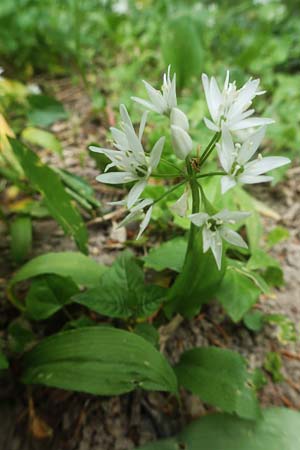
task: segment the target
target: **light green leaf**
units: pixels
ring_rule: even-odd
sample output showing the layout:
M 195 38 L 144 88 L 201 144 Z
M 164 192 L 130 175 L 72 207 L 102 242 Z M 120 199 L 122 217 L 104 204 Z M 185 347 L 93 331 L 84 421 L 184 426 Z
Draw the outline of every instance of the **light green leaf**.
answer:
M 280 286 L 284 284 L 283 273 L 282 269 L 279 262 L 264 251 L 257 248 L 253 252 L 250 258 L 247 263 L 247 269 L 251 270 L 251 271 L 255 270 L 259 270 L 262 275 L 263 279 L 271 286 Z
M 181 448 L 187 450 L 279 450 L 298 450 L 300 447 L 300 436 L 299 432 L 300 422 L 300 416 L 299 412 L 283 408 L 271 408 L 263 411 L 262 417 L 258 421 L 253 422 L 237 418 L 228 414 L 214 414 L 208 415 L 192 423 L 181 432 L 177 437 L 158 441 L 141 447 L 136 450 L 176 450 Z
M 42 163 L 36 154 L 24 146 L 14 139 L 10 139 L 13 150 L 21 165 L 27 177 L 36 189 L 43 195 L 45 203 L 50 213 L 54 218 L 62 227 L 66 234 L 73 236 L 80 250 L 87 253 L 87 241 L 88 237 L 86 228 L 82 218 L 76 208 L 72 205 L 70 197 L 65 191 L 59 178 L 54 171 Z
M 179 383 L 189 390 L 194 394 L 198 395 L 203 401 L 230 413 L 235 413 L 241 417 L 249 419 L 256 419 L 259 415 L 259 406 L 254 391 L 249 385 L 250 377 L 246 368 L 246 363 L 243 357 L 234 351 L 222 349 L 215 347 L 208 347 L 206 348 L 195 348 L 184 353 L 175 369 Z
M 280 242 L 289 238 L 290 234 L 288 229 L 281 226 L 276 226 L 276 227 L 272 229 L 269 233 L 267 237 L 267 243 L 270 248 L 274 246 Z
M 216 294 L 217 298 L 231 318 L 234 322 L 238 322 L 251 307 L 256 303 L 264 285 L 261 283 L 261 279 L 257 278 L 257 274 L 251 273 L 250 271 L 246 271 L 236 266 L 232 265 L 232 260 L 229 266 Z
M 50 132 L 40 129 L 33 127 L 28 127 L 23 130 L 21 136 L 24 140 L 32 144 L 34 144 L 46 149 L 52 150 L 62 156 L 62 148 L 61 144 L 54 134 Z
M 98 313 L 112 317 L 126 318 L 133 317 L 147 317 L 155 312 L 166 298 L 166 289 L 153 285 L 145 285 L 143 272 L 136 262 L 133 255 L 129 252 L 125 250 L 117 259 L 111 268 L 107 270 L 101 278 L 98 286 L 83 293 L 73 297 L 73 301 L 77 302 Z
M 87 327 L 60 333 L 47 338 L 41 342 L 31 351 L 26 354 L 23 363 L 24 371 L 22 377 L 23 382 L 30 384 L 41 384 L 71 390 L 86 392 L 98 395 L 117 395 L 131 391 L 137 388 L 142 388 L 148 390 L 168 391 L 173 393 L 177 393 L 177 381 L 174 373 L 167 361 L 150 343 L 133 333 L 113 328 L 112 327 Z
M 158 247 L 150 250 L 148 255 L 146 255 L 143 259 L 145 263 L 145 267 L 151 268 L 157 271 L 161 271 L 166 269 L 170 269 L 179 272 L 181 271 L 184 263 L 184 260 L 187 247 L 187 243 L 186 239 L 182 237 L 178 237 L 170 240 L 162 244 Z
M 31 250 L 32 242 L 32 222 L 30 217 L 26 216 L 20 216 L 13 220 L 10 226 L 11 246 L 11 251 L 12 257 L 16 263 L 21 263 L 27 257 Z
M 26 312 L 29 317 L 35 320 L 42 320 L 46 319 L 62 308 L 66 304 L 69 302 L 72 296 L 79 292 L 79 289 L 71 278 L 63 277 L 53 274 L 35 278 L 32 282 L 28 293 L 26 297 Z
M 98 285 L 100 277 L 107 268 L 94 260 L 78 252 L 52 252 L 37 257 L 31 260 L 19 269 L 10 281 L 9 286 L 13 287 L 15 284 L 34 277 L 45 274 L 54 274 L 71 278 L 76 284 L 90 287 Z

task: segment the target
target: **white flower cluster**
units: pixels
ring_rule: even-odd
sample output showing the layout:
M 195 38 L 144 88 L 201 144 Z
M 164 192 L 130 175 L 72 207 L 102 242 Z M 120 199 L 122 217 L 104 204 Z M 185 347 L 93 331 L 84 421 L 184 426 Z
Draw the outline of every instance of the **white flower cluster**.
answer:
M 142 116 L 138 134 L 135 130 L 125 106 L 120 105 L 121 129 L 111 127 L 115 150 L 91 146 L 91 150 L 105 155 L 112 161 L 107 166 L 104 173 L 97 177 L 98 181 L 111 184 L 134 183 L 129 192 L 127 199 L 112 204 L 125 205 L 130 212 L 119 225 L 125 225 L 142 217 L 138 239 L 149 223 L 153 207 L 153 200 L 140 198 L 149 179 L 159 164 L 165 141 L 164 136 L 158 140 L 149 155 L 144 149 L 142 142 L 142 136 L 146 125 L 147 111 L 152 111 L 169 117 L 172 144 L 175 155 L 181 160 L 185 160 L 193 149 L 193 142 L 189 134 L 189 121 L 184 112 L 177 107 L 176 86 L 176 74 L 171 78 L 169 65 L 167 72 L 163 77 L 163 84 L 161 90 L 154 89 L 146 80 L 144 84 L 148 95 L 148 100 L 132 97 L 134 101 L 146 109 Z M 211 119 L 204 118 L 205 125 L 211 130 L 220 133 L 220 142 L 216 144 L 218 155 L 224 174 L 221 179 L 221 189 L 223 194 L 238 183 L 251 184 L 269 181 L 273 178 L 263 174 L 290 162 L 288 158 L 280 157 L 262 157 L 259 153 L 257 158 L 252 159 L 264 137 L 266 125 L 272 123 L 273 119 L 254 117 L 255 111 L 252 107 L 253 99 L 265 92 L 259 90 L 259 79 L 250 79 L 238 90 L 235 82 L 229 81 L 229 72 L 227 72 L 222 92 L 214 77 L 208 78 L 206 74 L 202 75 L 203 86 Z M 235 246 L 248 247 L 241 236 L 226 225 L 235 223 L 248 217 L 249 213 L 223 210 L 217 213 L 199 212 L 189 216 L 192 223 L 202 228 L 203 242 L 203 252 L 211 249 L 220 270 L 223 250 L 222 239 Z M 182 216 L 187 215 L 189 192 L 187 188 L 183 195 L 173 206 L 173 211 Z M 242 131 L 246 138 L 241 142 L 237 137 Z M 109 171 L 114 167 L 118 171 Z
M 227 73 L 222 92 L 213 76 L 210 81 L 206 74 L 202 74 L 202 81 L 208 107 L 212 120 L 204 119 L 206 126 L 210 129 L 217 132 L 221 132 L 221 142 L 216 144 L 221 165 L 226 174 L 221 181 L 222 193 L 224 193 L 233 187 L 239 182 L 245 184 L 253 184 L 263 182 L 271 181 L 273 177 L 262 175 L 269 171 L 282 166 L 290 162 L 289 158 L 281 157 L 262 157 L 259 153 L 258 158 L 251 160 L 251 159 L 258 149 L 264 137 L 266 126 L 274 122 L 271 118 L 265 118 L 253 117 L 255 111 L 252 107 L 252 103 L 254 98 L 265 93 L 265 91 L 259 91 L 259 79 L 252 80 L 251 78 L 238 90 L 236 86 L 236 82 L 229 82 L 229 70 Z M 240 130 L 247 131 L 246 135 L 248 135 L 244 142 L 235 142 L 235 137 Z M 257 127 L 262 127 L 252 133 L 250 132 Z

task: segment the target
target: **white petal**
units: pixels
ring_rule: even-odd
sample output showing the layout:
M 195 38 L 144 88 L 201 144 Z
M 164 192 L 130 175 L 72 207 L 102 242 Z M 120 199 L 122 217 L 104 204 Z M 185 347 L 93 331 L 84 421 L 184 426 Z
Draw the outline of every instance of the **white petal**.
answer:
M 226 209 L 224 209 L 213 216 L 213 218 L 219 219 L 225 222 L 231 223 L 235 223 L 240 221 L 250 216 L 252 214 L 248 212 L 238 211 L 230 211 Z
M 276 157 L 265 157 L 261 159 L 257 159 L 245 165 L 245 175 L 260 175 L 274 169 L 278 168 L 291 162 L 289 158 L 283 157 L 278 157 L 274 156 Z
M 127 203 L 128 209 L 131 209 L 132 207 L 136 202 L 145 188 L 147 184 L 146 180 L 141 180 L 135 184 L 131 189 L 129 192 L 127 200 Z
M 226 126 L 222 125 L 222 136 L 221 143 L 217 145 L 217 150 L 220 161 L 221 164 L 224 170 L 228 173 L 230 172 L 234 161 L 234 155 L 235 149 L 233 141 L 230 133 Z
M 174 125 L 171 125 L 171 134 L 173 147 L 175 155 L 180 159 L 184 160 L 191 151 L 193 146 L 193 143 L 191 138 L 188 133 L 181 128 Z
M 118 228 L 120 228 L 130 223 L 139 219 L 141 215 L 141 211 L 132 211 L 118 224 Z
M 158 108 L 150 102 L 146 100 L 136 97 L 131 97 L 132 100 L 146 108 L 148 110 L 155 111 L 153 112 L 159 113 L 161 112 L 159 108 Z
M 134 130 L 133 125 L 127 110 L 125 105 L 123 104 L 121 104 L 120 107 L 120 113 L 123 124 L 128 126 L 129 127 L 133 130 Z
M 258 130 L 258 131 L 251 135 L 249 137 L 243 144 L 239 152 L 239 154 L 237 160 L 240 165 L 243 165 L 249 161 L 256 151 L 261 143 L 264 137 L 266 129 L 266 127 L 262 127 L 262 128 Z
M 262 118 L 252 117 L 254 118 L 249 118 L 236 123 L 234 125 L 230 126 L 231 131 L 235 131 L 247 128 L 266 125 L 274 123 L 273 119 L 266 118 Z
M 126 183 L 137 180 L 139 178 L 135 176 L 130 172 L 110 172 L 108 173 L 102 174 L 96 177 L 96 180 L 107 184 L 119 184 Z
M 200 227 L 204 224 L 209 217 L 210 216 L 206 213 L 197 213 L 189 215 L 189 218 L 193 224 L 194 223 L 196 226 Z
M 110 130 L 111 132 L 116 145 L 120 150 L 128 150 L 128 143 L 126 135 L 124 132 L 114 127 L 111 127 Z
M 119 153 L 115 150 L 109 149 L 97 147 L 95 146 L 89 146 L 89 150 L 90 150 L 96 153 L 104 154 L 110 158 L 113 157 L 114 157 Z
M 142 116 L 139 129 L 139 137 L 138 135 L 140 142 L 142 139 L 142 138 L 146 123 L 147 119 L 148 112 L 146 111 L 145 111 Z
M 221 269 L 222 255 L 222 240 L 218 231 L 211 233 L 211 238 L 210 247 L 211 249 L 217 264 L 217 266 L 219 270 Z
M 171 109 L 177 106 L 176 86 L 176 75 L 174 72 L 174 75 L 171 84 L 167 101 L 169 108 L 170 109 Z
M 258 176 L 252 175 L 243 174 L 238 177 L 238 181 L 244 184 L 256 184 L 264 182 L 268 182 L 273 180 L 273 177 L 271 176 L 266 176 L 262 175 Z
M 239 234 L 234 231 L 230 229 L 225 227 L 221 227 L 220 230 L 220 234 L 223 239 L 232 245 L 244 248 L 248 248 L 247 244 L 246 243 Z
M 163 149 L 165 141 L 165 137 L 161 137 L 155 144 L 151 152 L 150 157 L 149 164 L 151 170 L 156 169 L 159 163 Z
M 211 116 L 214 122 L 217 122 L 219 118 L 219 109 L 222 102 L 222 96 L 216 80 L 214 77 L 211 77 L 210 86 L 210 96 L 211 108 L 210 110 Z
M 216 125 L 210 120 L 204 117 L 203 119 L 205 124 L 207 128 L 213 131 L 217 131 L 216 132 L 220 131 L 220 128 Z
M 142 145 L 135 132 L 132 128 L 126 125 L 125 124 L 124 128 L 128 141 L 129 146 L 130 148 L 134 153 L 137 160 L 143 163 L 145 162 L 144 150 Z
M 205 226 L 204 226 L 202 231 L 203 243 L 203 252 L 206 253 L 210 247 L 211 245 L 211 236 L 212 232 Z
M 147 206 L 148 206 L 153 203 L 153 200 L 149 199 L 142 199 L 144 200 L 140 200 L 135 206 L 131 208 L 131 212 L 135 212 L 141 210 Z
M 180 216 L 181 217 L 185 217 L 188 209 L 189 193 L 189 192 L 187 189 L 179 198 L 170 208 L 174 214 L 176 214 Z
M 189 122 L 187 116 L 178 108 L 172 108 L 170 117 L 171 125 L 174 125 L 179 127 L 186 131 L 188 131 L 189 127 Z
M 137 234 L 137 239 L 139 239 L 145 230 L 148 225 L 150 221 L 153 207 L 150 207 L 146 213 L 144 218 L 140 225 L 140 229 L 138 235 Z
M 235 179 L 229 176 L 223 176 L 221 179 L 221 190 L 222 194 L 226 194 L 225 193 L 236 185 L 236 183 Z
M 147 91 L 150 100 L 160 113 L 164 113 L 166 109 L 166 105 L 162 95 L 161 92 L 152 87 L 149 83 L 143 80 L 143 82 Z

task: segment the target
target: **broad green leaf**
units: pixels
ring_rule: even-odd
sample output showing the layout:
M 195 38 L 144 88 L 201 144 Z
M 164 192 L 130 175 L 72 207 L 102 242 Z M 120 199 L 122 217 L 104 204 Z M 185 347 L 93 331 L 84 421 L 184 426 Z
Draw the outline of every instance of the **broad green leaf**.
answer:
M 67 114 L 64 109 L 63 105 L 58 101 L 55 98 L 44 95 L 31 95 L 27 97 L 31 108 L 28 114 L 28 118 L 31 124 L 39 126 L 46 127 L 50 125 L 59 120 L 67 119 Z
M 10 323 L 8 330 L 8 345 L 11 352 L 18 353 L 22 353 L 29 346 L 31 346 L 34 341 L 34 335 L 30 327 L 30 324 L 22 318 L 18 318 Z
M 169 292 L 168 301 L 164 311 L 169 315 L 177 311 L 184 316 L 189 318 L 198 313 L 202 305 L 212 299 L 218 288 L 221 281 L 224 276 L 226 265 L 226 261 L 223 254 L 221 270 L 218 270 L 216 263 L 211 250 L 203 254 L 202 234 L 201 229 L 199 232 L 195 227 L 195 236 L 193 244 L 185 261 L 182 271 L 178 276 Z
M 260 243 L 263 233 L 263 228 L 259 213 L 256 211 L 256 207 L 255 200 L 253 197 L 240 187 L 237 187 L 234 192 L 234 197 L 237 204 L 243 211 L 251 211 L 251 215 L 247 219 L 245 222 L 249 244 L 251 251 L 255 249 L 260 247 Z
M 160 245 L 159 247 L 151 249 L 148 254 L 148 255 L 143 258 L 146 267 L 153 269 L 157 271 L 161 271 L 165 269 L 170 269 L 179 272 L 181 271 L 184 263 L 185 255 L 187 247 L 187 240 L 181 237 L 179 237 L 170 240 Z
M 73 297 L 73 301 L 77 302 L 98 313 L 112 317 L 126 318 L 133 317 L 145 317 L 149 316 L 155 312 L 166 298 L 166 289 L 153 285 L 145 285 L 143 272 L 136 262 L 133 255 L 129 252 L 125 250 L 117 259 L 111 268 L 110 267 L 100 279 L 98 286 Z
M 11 246 L 11 251 L 12 257 L 16 263 L 21 263 L 27 257 L 31 250 L 32 240 L 32 222 L 30 217 L 26 216 L 21 216 L 13 220 L 10 226 Z
M 249 385 L 250 377 L 246 368 L 246 362 L 244 358 L 236 352 L 215 347 L 206 347 L 202 348 L 195 348 L 184 353 L 175 369 L 179 383 L 189 390 L 194 394 L 198 395 L 203 401 L 219 408 L 229 413 L 235 413 L 241 417 L 249 419 L 256 419 L 259 415 L 259 409 L 257 400 L 254 391 Z
M 9 367 L 9 363 L 6 357 L 2 351 L 0 349 L 0 370 L 3 370 L 8 368 Z
M 43 196 L 46 205 L 50 213 L 54 218 L 62 227 L 66 234 L 73 236 L 80 250 L 87 253 L 87 241 L 88 237 L 86 228 L 82 218 L 76 208 L 72 205 L 70 197 L 65 191 L 59 178 L 53 170 L 42 163 L 36 154 L 21 144 L 16 140 L 10 139 L 13 150 L 21 165 L 27 177 L 34 186 Z
M 205 55 L 202 43 L 202 25 L 198 16 L 188 13 L 176 14 L 166 21 L 162 35 L 162 48 L 164 59 L 167 65 L 171 64 L 172 68 L 176 74 L 178 87 L 186 86 L 193 76 L 199 76 L 203 68 L 205 61 Z
M 257 283 L 257 275 L 254 275 L 250 272 L 244 271 L 230 264 L 216 294 L 217 298 L 233 321 L 238 322 L 244 315 L 257 301 L 262 290 L 260 284 Z
M 41 342 L 31 351 L 25 355 L 23 363 L 24 369 L 22 379 L 26 384 L 40 384 L 70 390 L 80 391 L 98 395 L 116 395 L 132 391 L 137 388 L 142 388 L 148 390 L 168 391 L 173 393 L 177 393 L 177 382 L 174 372 L 167 361 L 149 342 L 133 333 L 113 328 L 97 326 L 99 327 L 87 327 L 60 333 L 47 338 Z
M 299 432 L 300 422 L 300 416 L 299 412 L 283 408 L 270 408 L 264 410 L 261 418 L 255 422 L 244 420 L 228 414 L 214 414 L 208 415 L 192 423 L 188 426 L 176 437 L 162 440 L 139 447 L 137 450 L 176 450 L 180 449 L 189 450 L 296 450 L 300 449 L 300 436 Z
M 26 307 L 25 311 L 29 317 L 35 320 L 44 320 L 51 316 L 69 302 L 72 296 L 79 292 L 79 290 L 77 286 L 71 278 L 63 277 L 53 274 L 35 278 L 32 282 L 28 293 L 26 297 Z
M 263 327 L 264 323 L 264 315 L 261 311 L 257 310 L 252 311 L 252 310 L 246 313 L 243 318 L 243 321 L 247 328 L 251 330 L 256 332 L 260 331 Z
M 45 274 L 54 274 L 66 277 L 70 277 L 76 284 L 90 287 L 98 285 L 100 277 L 107 268 L 94 260 L 78 252 L 52 252 L 37 257 L 31 260 L 19 269 L 10 281 L 10 285 L 12 288 L 15 284 L 34 277 Z
M 32 127 L 28 127 L 23 130 L 21 136 L 24 140 L 32 144 L 34 144 L 46 149 L 48 149 L 62 155 L 62 147 L 60 142 L 53 133 L 38 128 Z

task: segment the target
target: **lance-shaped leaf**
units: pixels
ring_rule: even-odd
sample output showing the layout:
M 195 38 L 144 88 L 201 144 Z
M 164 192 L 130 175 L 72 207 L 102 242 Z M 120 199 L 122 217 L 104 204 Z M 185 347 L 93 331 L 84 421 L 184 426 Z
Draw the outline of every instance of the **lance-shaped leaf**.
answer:
M 50 168 L 46 165 L 42 163 L 36 154 L 16 140 L 11 138 L 10 141 L 15 155 L 18 159 L 27 177 L 36 189 L 43 195 L 45 203 L 50 213 L 53 217 L 61 226 L 66 234 L 71 235 L 74 239 L 79 249 L 85 253 L 87 252 L 87 231 L 83 220 L 78 211 L 73 205 L 70 197 L 65 190 L 57 174 Z
M 204 417 L 192 423 L 187 427 L 177 436 L 173 438 L 160 440 L 141 447 L 136 450 L 175 450 L 179 449 L 192 450 L 284 450 L 298 450 L 300 447 L 300 436 L 299 432 L 300 422 L 300 416 L 299 412 L 283 408 L 271 408 L 263 411 L 263 415 L 258 421 L 254 422 L 237 418 L 228 414 L 215 414 Z
M 133 333 L 104 326 L 97 327 L 87 327 L 60 333 L 47 338 L 41 342 L 32 350 L 25 355 L 23 362 L 23 369 L 22 381 L 28 384 L 40 384 L 70 390 L 85 392 L 98 395 L 117 395 L 131 391 L 137 388 L 149 390 L 167 391 L 177 393 L 177 382 L 175 374 L 166 359 L 148 342 L 143 338 Z
M 243 418 L 252 419 L 256 419 L 259 415 L 259 409 L 257 400 L 254 391 L 250 385 L 250 377 L 246 368 L 246 363 L 243 357 L 234 351 L 212 347 L 195 348 L 186 352 L 182 355 L 179 363 L 176 367 L 176 373 L 178 377 L 179 383 L 201 398 L 205 402 L 215 406 L 229 413 L 235 413 Z

